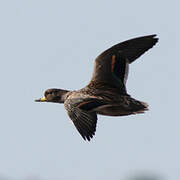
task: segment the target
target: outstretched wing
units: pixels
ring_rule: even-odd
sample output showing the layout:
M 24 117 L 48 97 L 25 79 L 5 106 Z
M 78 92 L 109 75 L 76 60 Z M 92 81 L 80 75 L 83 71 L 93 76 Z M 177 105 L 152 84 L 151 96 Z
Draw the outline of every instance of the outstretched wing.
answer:
M 94 70 L 92 78 L 88 86 L 90 86 L 93 84 L 104 83 L 110 86 L 125 90 L 125 85 L 127 78 L 128 72 L 128 68 L 129 64 L 136 60 L 139 57 L 144 53 L 151 48 L 157 43 L 158 39 L 159 38 L 155 38 L 156 35 L 148 35 L 150 36 L 146 36 L 133 39 L 115 45 L 109 49 L 105 51 L 96 58 L 94 66 Z
M 102 102 L 95 101 L 91 99 L 79 99 L 75 98 L 77 99 L 70 99 L 66 100 L 64 104 L 66 109 L 69 116 L 73 122 L 76 128 L 83 138 L 85 140 L 87 139 L 89 142 L 92 137 L 93 139 L 93 135 L 95 135 L 97 120 L 97 116 L 96 112 L 93 112 L 92 109 L 102 105 Z

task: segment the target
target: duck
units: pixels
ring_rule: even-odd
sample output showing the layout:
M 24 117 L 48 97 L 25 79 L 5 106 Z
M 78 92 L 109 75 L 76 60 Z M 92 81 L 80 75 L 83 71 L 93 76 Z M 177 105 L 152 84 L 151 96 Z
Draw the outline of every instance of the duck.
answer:
M 148 110 L 148 104 L 144 102 L 137 100 L 133 98 L 127 93 L 126 84 L 127 79 L 128 75 L 129 65 L 137 59 L 143 54 L 155 45 L 158 41 L 157 34 L 142 36 L 125 41 L 115 45 L 101 53 L 94 61 L 94 68 L 92 77 L 89 83 L 83 88 L 79 90 L 68 90 L 56 88 L 52 88 L 45 91 L 43 97 L 34 101 L 38 102 L 42 102 L 63 103 L 68 115 L 72 121 L 78 131 L 84 140 L 90 141 L 94 136 L 96 131 L 97 119 L 97 115 L 114 116 L 124 116 L 143 113 Z

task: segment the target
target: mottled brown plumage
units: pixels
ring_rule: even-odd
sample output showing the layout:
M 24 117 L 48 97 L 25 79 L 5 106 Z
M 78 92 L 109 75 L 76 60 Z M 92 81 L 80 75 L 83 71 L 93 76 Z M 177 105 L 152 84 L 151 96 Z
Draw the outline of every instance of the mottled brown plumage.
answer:
M 50 89 L 46 90 L 43 98 L 36 100 L 38 102 L 47 102 L 64 103 L 66 109 L 68 114 L 71 119 L 84 140 L 90 140 L 95 135 L 97 119 L 97 114 L 105 115 L 110 116 L 123 116 L 133 114 L 142 113 L 148 109 L 148 105 L 131 97 L 127 92 L 126 87 L 126 80 L 127 80 L 129 64 L 133 62 L 145 52 L 154 46 L 157 42 L 159 38 L 155 38 L 156 35 L 150 35 L 129 40 L 118 44 L 105 51 L 96 58 L 94 65 L 94 70 L 92 78 L 88 85 L 82 89 L 75 91 L 70 91 L 58 89 Z

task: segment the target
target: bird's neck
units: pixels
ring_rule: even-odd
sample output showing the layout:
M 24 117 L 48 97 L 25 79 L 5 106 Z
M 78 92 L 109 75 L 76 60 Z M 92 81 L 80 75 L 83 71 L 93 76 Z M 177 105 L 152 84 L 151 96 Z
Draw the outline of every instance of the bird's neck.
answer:
M 60 98 L 60 103 L 64 103 L 64 102 L 67 98 L 69 94 L 71 91 L 65 90 L 60 89 L 58 93 L 58 94 Z

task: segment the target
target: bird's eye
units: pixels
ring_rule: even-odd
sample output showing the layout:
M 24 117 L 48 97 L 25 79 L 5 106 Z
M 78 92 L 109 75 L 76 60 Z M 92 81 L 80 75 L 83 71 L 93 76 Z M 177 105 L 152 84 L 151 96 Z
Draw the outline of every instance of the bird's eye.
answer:
M 49 94 L 52 95 L 55 93 L 52 91 L 50 91 Z
M 52 92 L 46 92 L 45 95 L 46 98 L 47 96 L 52 94 Z

